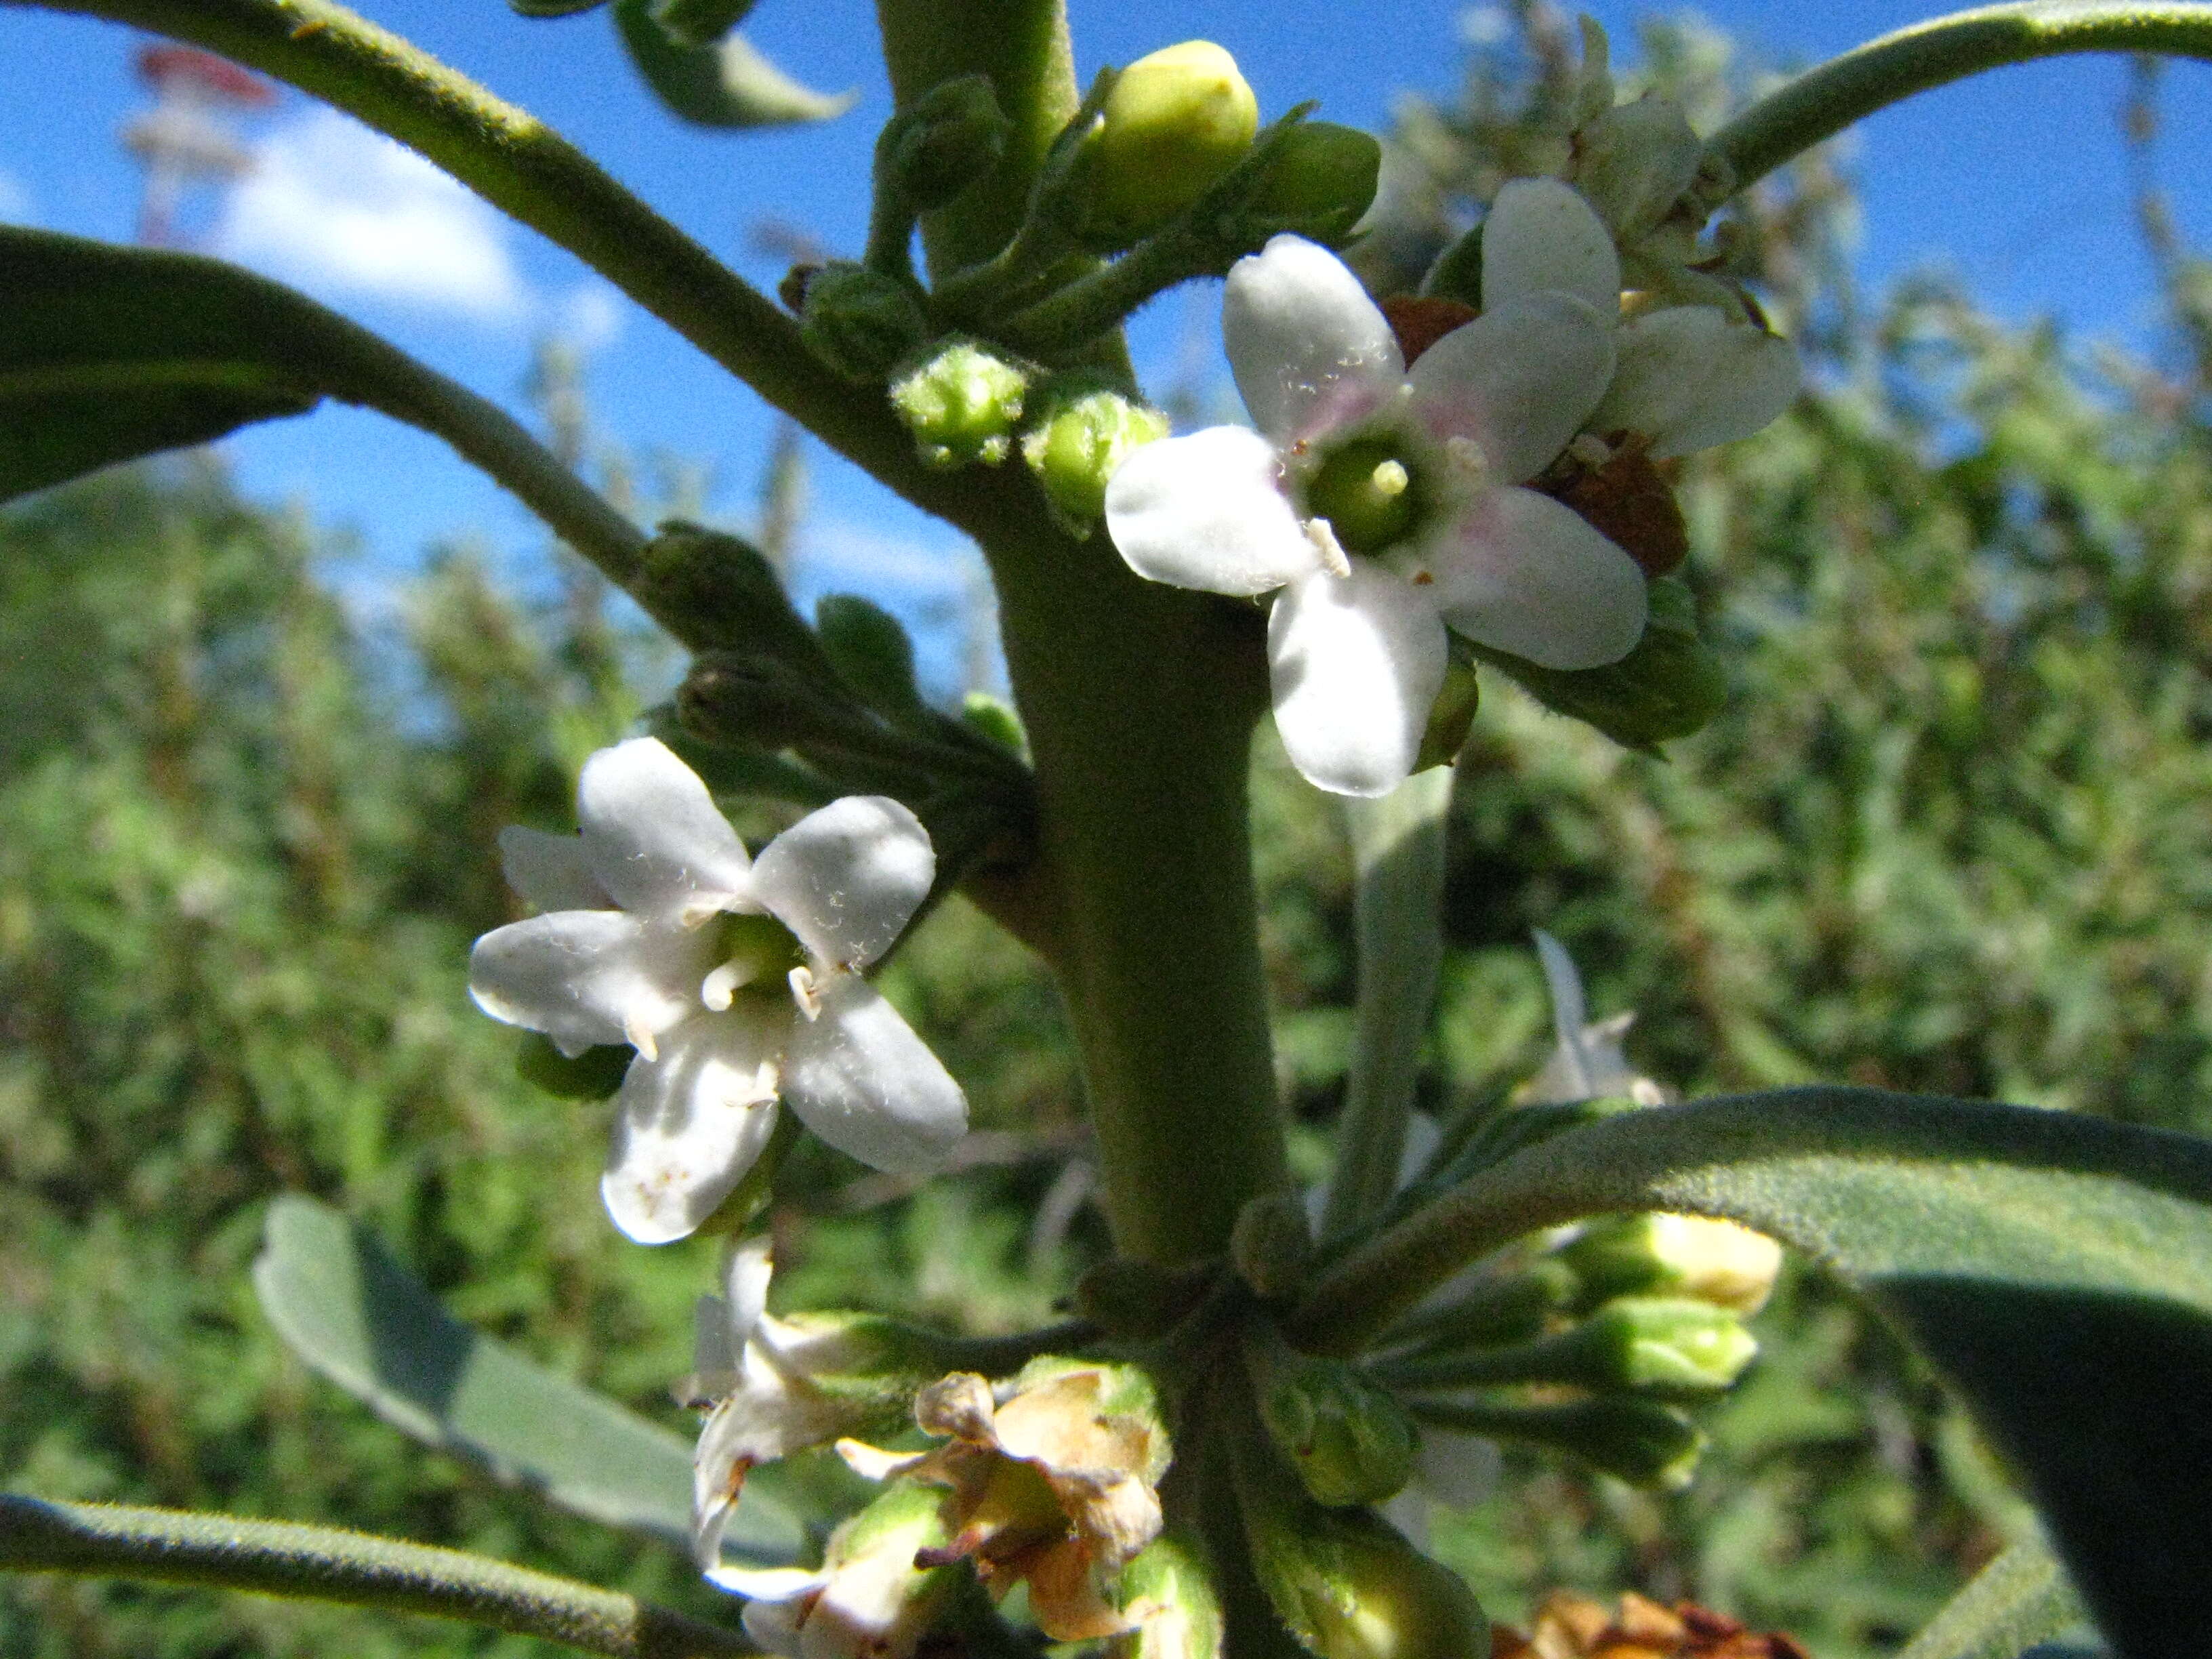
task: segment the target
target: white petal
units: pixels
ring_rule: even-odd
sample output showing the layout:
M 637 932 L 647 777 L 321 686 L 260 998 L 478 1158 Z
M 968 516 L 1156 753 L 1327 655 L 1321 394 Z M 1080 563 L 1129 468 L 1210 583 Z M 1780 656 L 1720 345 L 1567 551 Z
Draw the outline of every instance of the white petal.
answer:
M 819 1018 L 798 1020 L 786 1053 L 782 1077 L 784 1099 L 812 1132 L 825 1142 L 881 1170 L 923 1174 L 939 1168 L 966 1130 L 966 1100 L 959 1086 L 892 1006 L 857 975 L 830 975 L 821 988 Z
M 617 1228 L 638 1243 L 661 1243 L 688 1237 L 728 1196 L 765 1146 L 775 1123 L 772 1058 L 786 1017 L 779 1010 L 764 1017 L 743 1008 L 690 1020 L 663 1043 L 658 1060 L 635 1060 L 616 1098 L 617 1115 L 601 1194 Z
M 1634 647 L 1644 629 L 1648 600 L 1644 574 L 1626 553 L 1560 503 L 1531 490 L 1507 488 L 1487 492 L 1455 529 L 1456 544 L 1431 547 L 1441 613 L 1450 628 L 1480 643 L 1554 669 L 1589 669 L 1617 660 Z
M 520 825 L 503 828 L 498 837 L 502 872 L 509 887 L 539 911 L 608 909 L 617 907 L 592 873 L 580 836 L 553 834 Z
M 1549 290 L 1565 291 L 1587 302 L 1608 321 L 1618 314 L 1620 294 L 1620 261 L 1610 232 L 1589 203 L 1573 187 L 1552 179 L 1520 179 L 1504 185 L 1482 228 L 1481 289 L 1485 313 L 1516 300 Z
M 672 926 L 611 910 L 565 910 L 504 926 L 478 939 L 471 954 L 470 991 L 477 1006 L 495 1018 L 545 1034 L 568 1053 L 591 1046 L 652 1039 L 701 1011 L 696 994 L 701 977 L 713 966 L 709 940 Z
M 747 1602 L 739 1617 L 745 1634 L 764 1651 L 784 1659 L 808 1659 L 802 1633 L 805 1613 L 811 1610 L 796 1594 L 787 1599 L 754 1600 Z M 710 1571 L 705 1575 L 709 1581 L 725 1589 L 737 1589 L 727 1571 Z
M 1630 428 L 1651 438 L 1654 458 L 1679 456 L 1750 435 L 1778 417 L 1796 398 L 1800 385 L 1800 361 L 1790 342 L 1748 324 L 1731 322 L 1711 307 L 1682 306 L 1654 312 L 1632 320 L 1620 331 L 1618 368 L 1611 386 L 1587 423 L 1600 434 Z
M 1125 459 L 1109 481 L 1104 500 L 1104 520 L 1115 546 L 1133 569 L 1146 579 L 1178 586 L 1241 597 L 1265 593 L 1317 567 L 1318 558 L 1280 484 L 1277 453 L 1268 440 L 1243 427 L 1218 427 L 1140 447 Z
M 1239 392 L 1258 428 L 1281 445 L 1344 422 L 1395 392 L 1404 376 L 1403 360 L 1392 330 L 1355 276 L 1329 251 L 1295 235 L 1279 234 L 1259 254 L 1238 259 L 1226 278 L 1223 316 L 1224 343 Z
M 848 796 L 818 809 L 770 841 L 752 868 L 753 898 L 793 931 L 811 953 L 822 961 L 855 970 L 878 957 L 897 937 L 928 892 L 934 877 L 935 858 L 927 833 L 908 807 L 885 796 Z
M 826 1580 L 823 1573 L 794 1568 L 771 1568 L 754 1569 L 726 1568 L 708 1576 L 720 1587 L 754 1601 L 787 1601 L 821 1586 Z
M 1586 1000 L 1579 973 L 1571 956 L 1556 936 L 1541 928 L 1531 930 L 1552 1003 L 1555 1030 L 1561 1047 L 1567 1047 L 1577 1042 L 1588 1021 Z
M 1271 678 L 1276 724 L 1292 762 L 1310 782 L 1332 793 L 1363 796 L 1384 794 L 1409 775 L 1446 668 L 1446 638 L 1433 601 L 1389 567 L 1359 557 L 1346 578 L 1320 574 L 1286 588 L 1275 601 L 1269 621 Z
M 765 1311 L 766 1299 L 773 1270 L 773 1243 L 768 1237 L 757 1236 L 744 1240 L 732 1250 L 725 1279 L 729 1329 L 734 1342 L 738 1347 L 750 1339 Z
M 1419 417 L 1437 434 L 1474 438 L 1482 448 L 1493 482 L 1516 483 L 1534 477 L 1559 454 L 1604 394 L 1614 370 L 1613 330 L 1584 302 L 1559 292 L 1510 301 L 1444 336 L 1417 361 L 1410 374 Z
M 596 879 L 625 909 L 696 922 L 717 909 L 738 908 L 748 892 L 749 861 L 743 843 L 714 805 L 703 782 L 658 738 L 637 738 L 595 752 L 585 763 L 579 780 L 579 811 L 585 849 Z

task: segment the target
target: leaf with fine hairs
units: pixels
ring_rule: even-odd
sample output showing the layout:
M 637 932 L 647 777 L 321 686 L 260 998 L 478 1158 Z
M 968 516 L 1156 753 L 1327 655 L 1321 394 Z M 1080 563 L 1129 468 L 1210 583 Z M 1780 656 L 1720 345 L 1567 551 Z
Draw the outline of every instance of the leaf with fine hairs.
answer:
M 317 1200 L 289 1194 L 272 1202 L 252 1279 L 262 1307 L 284 1341 L 312 1367 L 413 1437 L 467 1459 L 505 1484 L 525 1486 L 571 1512 L 663 1540 L 688 1553 L 691 1547 L 692 1444 L 591 1389 L 557 1376 L 455 1319 L 366 1231 Z M 766 1491 L 751 1483 L 724 1544 L 726 1553 L 763 1566 L 788 1564 L 803 1545 L 801 1524 Z
M 733 32 L 712 44 L 697 45 L 677 38 L 656 15 L 653 0 L 615 0 L 613 11 L 619 33 L 636 69 L 663 104 L 681 118 L 696 125 L 738 128 L 825 120 L 842 113 L 855 101 L 856 94 L 823 94 L 792 80 Z
M 2077 1631 L 2087 1618 L 2061 1565 L 2041 1540 L 2030 1538 L 2014 1544 L 1975 1576 L 1899 1653 L 1897 1659 L 2016 1659 L 2033 1644 Z
M 1821 1086 L 1629 1112 L 1569 1131 L 1515 1154 L 1357 1249 L 1316 1285 L 1295 1321 L 1305 1342 L 1340 1352 L 1356 1347 L 1468 1255 L 1540 1226 L 1606 1212 L 1672 1210 L 1730 1218 L 1808 1251 L 1867 1293 L 1967 1398 L 1990 1437 L 2026 1480 L 2057 1549 L 2105 1636 L 2124 1659 L 2161 1659 L 2203 1650 L 2204 1588 L 2212 1577 L 2212 1142 L 2192 1136 L 2004 1105 Z

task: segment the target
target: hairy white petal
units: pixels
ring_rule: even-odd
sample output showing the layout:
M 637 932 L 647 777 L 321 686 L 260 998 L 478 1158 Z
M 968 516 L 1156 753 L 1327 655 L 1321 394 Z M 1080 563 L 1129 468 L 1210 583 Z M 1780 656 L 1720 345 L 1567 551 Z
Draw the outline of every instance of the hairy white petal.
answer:
M 1550 292 L 1510 301 L 1446 335 L 1419 358 L 1410 373 L 1417 414 L 1437 437 L 1469 437 L 1480 447 L 1492 479 L 1514 483 L 1534 477 L 1559 453 L 1602 397 L 1614 373 L 1613 328 L 1587 304 L 1564 293 Z
M 1711 307 L 1682 306 L 1659 310 L 1632 320 L 1619 331 L 1619 367 L 1612 385 L 1587 422 L 1592 430 L 1605 434 L 1626 428 L 1651 438 L 1654 458 L 1675 457 L 1751 435 L 1784 412 L 1798 394 L 1801 375 L 1798 355 L 1789 341 L 1748 324 L 1732 322 Z
M 1573 187 L 1552 179 L 1519 179 L 1503 185 L 1482 228 L 1481 268 L 1482 301 L 1486 313 L 1512 301 L 1549 290 L 1563 291 L 1583 300 L 1608 320 L 1618 313 L 1620 293 L 1620 264 L 1610 232 L 1589 203 Z
M 1292 763 L 1308 780 L 1326 791 L 1358 796 L 1380 796 L 1409 775 L 1446 668 L 1446 638 L 1432 600 L 1390 568 L 1364 558 L 1352 561 L 1349 576 L 1316 575 L 1287 587 L 1274 603 L 1268 626 L 1271 678 L 1276 724 Z
M 763 1148 L 775 1124 L 774 1054 L 788 1021 L 780 1009 L 763 1015 L 743 1008 L 692 1019 L 668 1036 L 657 1060 L 635 1060 L 616 1098 L 616 1118 L 601 1194 L 617 1228 L 641 1243 L 661 1243 L 688 1237 L 726 1199 Z
M 833 974 L 821 984 L 819 1018 L 796 1022 L 784 1057 L 783 1097 L 811 1130 L 826 1143 L 881 1170 L 921 1174 L 938 1169 L 967 1128 L 966 1102 L 962 1089 L 892 1006 L 857 975 Z
M 1389 323 L 1347 267 L 1327 249 L 1293 234 L 1273 237 L 1261 253 L 1238 259 L 1228 275 L 1224 300 L 1224 344 L 1241 395 L 1259 429 L 1282 444 L 1340 423 L 1395 392 L 1405 373 L 1402 356 Z
M 1138 575 L 1173 586 L 1241 597 L 1265 593 L 1317 567 L 1318 557 L 1279 482 L 1280 468 L 1273 445 L 1258 434 L 1242 427 L 1218 427 L 1141 447 L 1123 460 L 1109 482 L 1104 500 L 1104 520 L 1115 546 Z
M 701 1011 L 696 993 L 702 976 L 712 965 L 709 941 L 676 927 L 611 910 L 565 910 L 511 924 L 480 937 L 471 952 L 470 991 L 479 1007 L 496 1019 L 545 1034 L 566 1052 L 576 1053 L 589 1046 L 651 1040 Z
M 718 909 L 748 908 L 750 860 L 737 834 L 716 807 L 702 781 L 658 738 L 635 738 L 596 752 L 585 763 L 579 781 L 579 813 L 589 866 L 600 884 L 627 910 L 696 922 Z
M 769 842 L 752 867 L 753 898 L 791 929 L 811 954 L 823 962 L 856 970 L 878 958 L 895 941 L 929 890 L 936 868 L 929 836 L 912 811 L 896 800 L 879 796 L 846 796 L 812 812 Z
M 1589 669 L 1617 660 L 1635 647 L 1644 626 L 1647 602 L 1644 574 L 1626 552 L 1559 502 L 1530 490 L 1510 487 L 1488 492 L 1429 552 L 1443 618 L 1453 629 L 1481 644 L 1557 669 Z
M 541 912 L 578 909 L 610 909 L 617 907 L 591 871 L 580 836 L 554 834 L 520 825 L 509 825 L 498 836 L 502 872 L 510 888 Z

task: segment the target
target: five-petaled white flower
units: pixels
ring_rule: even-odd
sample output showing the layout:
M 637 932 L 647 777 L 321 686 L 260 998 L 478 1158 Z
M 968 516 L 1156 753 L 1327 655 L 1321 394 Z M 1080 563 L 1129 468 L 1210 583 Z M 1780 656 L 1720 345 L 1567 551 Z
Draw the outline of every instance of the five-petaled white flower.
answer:
M 500 840 L 509 883 L 545 913 L 478 939 L 471 957 L 471 994 L 493 1018 L 545 1034 L 566 1054 L 624 1042 L 637 1048 L 620 1090 L 603 1195 L 616 1224 L 640 1243 L 665 1243 L 690 1234 L 731 1193 L 769 1139 L 779 1096 L 821 1139 L 878 1169 L 921 1173 L 935 1167 L 965 1130 L 965 1096 L 933 1054 L 860 972 L 891 945 L 929 890 L 935 862 L 927 832 L 904 805 L 884 797 L 844 797 L 775 836 L 753 860 L 696 775 L 659 740 L 641 738 L 593 754 L 579 781 L 579 837 L 510 827 Z
M 1316 245 L 1285 234 L 1231 270 L 1224 297 L 1223 335 L 1236 381 L 1259 431 L 1222 426 L 1136 449 L 1109 481 L 1105 518 L 1116 545 L 1139 575 L 1179 586 L 1245 597 L 1276 591 L 1268 637 L 1276 722 L 1293 762 L 1318 787 L 1357 796 L 1385 793 L 1409 774 L 1447 665 L 1446 625 L 1475 641 L 1553 668 L 1589 668 L 1616 660 L 1636 645 L 1645 620 L 1644 577 L 1627 554 L 1562 504 L 1525 487 L 1580 430 L 1613 379 L 1614 319 L 1566 284 L 1501 276 L 1482 315 L 1441 338 L 1407 368 L 1389 323 L 1345 265 Z M 1540 198 L 1509 191 L 1495 207 L 1484 234 L 1512 243 L 1557 240 L 1560 228 Z M 1589 214 L 1587 229 L 1612 252 L 1603 225 Z

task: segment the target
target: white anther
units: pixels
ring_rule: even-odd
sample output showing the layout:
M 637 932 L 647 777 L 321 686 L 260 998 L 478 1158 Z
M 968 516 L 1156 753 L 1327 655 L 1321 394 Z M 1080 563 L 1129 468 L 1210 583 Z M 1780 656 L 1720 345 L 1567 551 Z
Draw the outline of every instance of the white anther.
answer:
M 658 1060 L 657 1044 L 653 1032 L 634 1017 L 625 1022 L 624 1031 L 627 1038 L 642 1059 L 650 1063 Z
M 790 969 L 788 981 L 794 998 L 801 1012 L 810 1022 L 818 1018 L 822 1011 L 822 1000 L 813 975 L 807 967 L 801 965 Z
M 1340 578 L 1348 578 L 1351 573 L 1350 561 L 1328 519 L 1317 517 L 1306 521 L 1304 527 L 1308 538 L 1316 550 L 1325 568 Z
M 733 958 L 709 973 L 702 981 L 700 993 L 702 1004 L 710 1010 L 723 1011 L 731 1006 L 736 990 L 750 981 L 757 974 L 757 964 L 738 958 Z

